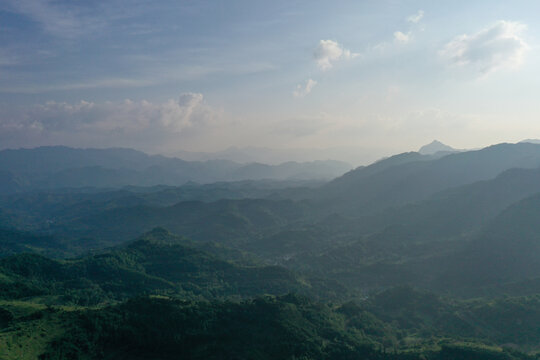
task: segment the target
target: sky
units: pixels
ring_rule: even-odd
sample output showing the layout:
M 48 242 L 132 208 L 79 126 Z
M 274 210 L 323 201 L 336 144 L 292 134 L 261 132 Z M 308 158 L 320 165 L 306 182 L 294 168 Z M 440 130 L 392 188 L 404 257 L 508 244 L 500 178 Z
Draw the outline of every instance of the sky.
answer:
M 360 164 L 399 152 L 412 151 L 435 139 L 460 149 L 477 148 L 497 143 L 540 137 L 540 80 L 539 23 L 540 3 L 536 1 L 316 1 L 201 0 L 193 1 L 85 0 L 0 0 L 0 149 L 57 145 L 80 147 L 130 147 L 150 153 L 216 152 L 233 147 L 242 149 L 269 148 L 291 156 L 309 153 L 322 157 L 333 157 Z

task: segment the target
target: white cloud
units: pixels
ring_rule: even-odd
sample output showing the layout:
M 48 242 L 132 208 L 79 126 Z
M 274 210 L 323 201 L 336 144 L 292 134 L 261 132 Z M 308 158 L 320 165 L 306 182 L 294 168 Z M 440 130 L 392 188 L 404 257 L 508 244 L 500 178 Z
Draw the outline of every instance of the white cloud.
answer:
M 75 104 L 51 102 L 34 107 L 29 115 L 33 122 L 38 122 L 44 130 L 72 131 L 77 130 L 118 131 L 125 132 L 145 130 L 149 128 L 162 128 L 168 131 L 179 132 L 195 123 L 208 115 L 203 105 L 203 95 L 198 93 L 184 93 L 176 100 L 171 99 L 164 103 L 154 103 L 144 100 L 135 102 L 128 99 L 122 102 L 112 102 L 98 103 L 82 101 Z
M 453 65 L 458 66 L 469 66 L 483 74 L 487 74 L 505 68 L 517 68 L 522 64 L 525 54 L 529 47 L 522 37 L 522 33 L 526 27 L 525 25 L 517 22 L 503 21 L 498 21 L 497 23 L 474 34 L 470 35 L 466 34 L 458 36 L 448 43 L 444 47 L 439 54 Z
M 406 34 L 400 31 L 396 31 L 393 35 L 394 35 L 394 40 L 400 43 L 405 44 L 409 42 L 410 38 L 410 33 L 408 33 Z
M 317 81 L 313 80 L 311 78 L 306 81 L 304 85 L 300 84 L 299 83 L 293 93 L 294 97 L 303 97 L 310 93 L 315 86 L 317 85 Z
M 394 41 L 401 44 L 406 44 L 411 41 L 412 35 L 412 30 L 411 30 L 406 33 L 405 33 L 401 31 L 396 31 L 393 33 Z M 420 10 L 416 13 L 406 18 L 407 22 L 414 24 L 418 24 L 420 22 L 424 15 L 424 10 Z
M 140 101 L 125 100 L 121 102 L 108 102 L 100 103 L 81 101 L 77 103 L 49 102 L 28 108 L 14 109 L 3 108 L 0 112 L 0 142 L 7 144 L 12 143 L 18 145 L 25 144 L 34 146 L 42 144 L 57 143 L 79 146 L 128 146 L 138 148 L 142 146 L 147 148 L 158 147 L 162 144 L 178 141 L 178 137 L 189 131 L 193 132 L 211 125 L 220 114 L 205 104 L 202 93 L 184 93 L 176 100 L 171 99 L 162 103 L 155 103 L 144 100 Z
M 317 63 L 318 67 L 322 70 L 328 70 L 332 68 L 335 62 L 342 60 L 348 60 L 360 56 L 357 53 L 353 53 L 349 50 L 344 48 L 340 44 L 335 41 L 331 40 L 320 40 L 319 44 L 316 49 L 314 53 L 314 57 Z
M 419 22 L 424 16 L 424 12 L 423 10 L 419 10 L 417 13 L 412 15 L 407 18 L 407 22 L 410 22 L 415 24 Z

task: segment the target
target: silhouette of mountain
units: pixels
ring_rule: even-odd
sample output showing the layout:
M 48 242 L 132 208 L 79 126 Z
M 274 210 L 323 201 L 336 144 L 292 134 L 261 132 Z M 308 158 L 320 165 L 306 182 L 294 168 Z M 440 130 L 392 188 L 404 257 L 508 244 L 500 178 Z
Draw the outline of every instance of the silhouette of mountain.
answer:
M 323 186 L 316 194 L 316 198 L 325 201 L 328 206 L 341 213 L 351 212 L 358 213 L 369 213 L 422 200 L 438 192 L 449 188 L 468 184 L 478 181 L 492 179 L 502 172 L 511 168 L 536 168 L 540 166 L 540 145 L 527 143 L 509 144 L 504 143 L 492 146 L 479 150 L 448 154 L 442 156 L 413 153 L 400 154 L 365 167 L 353 170 Z
M 435 140 L 429 144 L 423 146 L 417 151 L 421 154 L 426 155 L 430 155 L 435 154 L 441 152 L 445 152 L 449 153 L 458 151 L 451 147 L 442 143 L 437 140 Z
M 57 146 L 31 149 L 7 150 L 0 151 L 0 194 L 39 189 L 90 187 L 110 188 L 131 185 L 143 186 L 166 185 L 181 185 L 187 182 L 210 183 L 218 181 L 272 179 L 277 180 L 303 180 L 322 179 L 327 180 L 341 175 L 352 167 L 344 162 L 329 160 L 304 163 L 290 162 L 278 165 L 250 164 L 243 164 L 225 160 L 189 161 L 157 155 L 150 155 L 130 149 L 79 149 Z

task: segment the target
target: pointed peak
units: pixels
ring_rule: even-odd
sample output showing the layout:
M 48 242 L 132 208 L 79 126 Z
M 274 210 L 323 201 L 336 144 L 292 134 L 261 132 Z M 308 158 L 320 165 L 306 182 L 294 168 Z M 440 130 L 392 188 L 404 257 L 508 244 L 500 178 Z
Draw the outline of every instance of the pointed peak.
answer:
M 439 141 L 435 139 L 436 140 L 434 140 L 428 145 L 432 145 L 436 144 L 439 145 L 443 145 L 447 146 L 446 145 Z
M 425 155 L 429 155 L 434 154 L 440 152 L 452 152 L 456 151 L 455 149 L 437 140 L 433 140 L 432 142 L 428 144 L 421 147 L 418 152 L 421 154 Z

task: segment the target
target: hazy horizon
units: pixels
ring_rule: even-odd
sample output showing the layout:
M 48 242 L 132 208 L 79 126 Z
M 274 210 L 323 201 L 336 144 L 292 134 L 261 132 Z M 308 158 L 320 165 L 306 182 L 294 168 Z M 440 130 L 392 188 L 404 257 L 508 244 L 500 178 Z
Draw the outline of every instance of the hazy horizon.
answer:
M 0 3 L 0 141 L 0 149 L 52 145 L 80 147 L 129 147 L 149 153 L 177 156 L 191 152 L 215 153 L 233 149 L 272 149 L 274 159 L 337 159 L 360 165 L 397 153 L 416 150 L 436 139 L 457 149 L 481 148 L 493 144 L 540 137 L 539 110 L 535 94 L 540 90 L 537 40 L 540 34 L 534 15 L 540 4 L 530 1 L 511 3 L 499 1 L 454 2 L 450 5 L 425 1 L 342 2 L 335 4 L 308 1 L 263 3 L 243 1 L 160 2 L 124 1 L 74 3 L 66 1 L 8 0 Z

